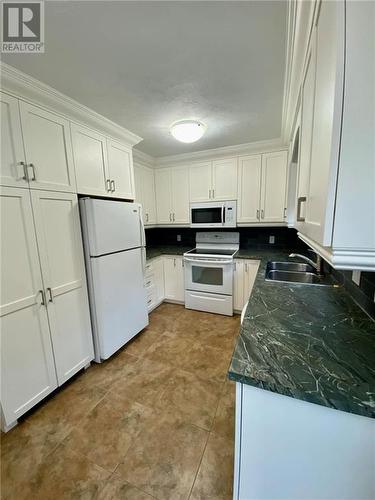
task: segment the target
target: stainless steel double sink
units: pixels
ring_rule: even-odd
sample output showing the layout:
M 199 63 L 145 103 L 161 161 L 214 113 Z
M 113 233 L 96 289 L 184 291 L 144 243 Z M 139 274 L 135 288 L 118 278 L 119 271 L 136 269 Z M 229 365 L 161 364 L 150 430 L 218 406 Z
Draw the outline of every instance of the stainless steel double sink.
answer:
M 266 270 L 266 275 L 265 277 L 266 281 L 272 281 L 290 283 L 297 283 L 322 286 L 330 286 L 334 285 L 333 279 L 328 275 L 318 275 L 314 267 L 306 263 L 288 262 L 281 262 L 271 261 L 267 263 Z

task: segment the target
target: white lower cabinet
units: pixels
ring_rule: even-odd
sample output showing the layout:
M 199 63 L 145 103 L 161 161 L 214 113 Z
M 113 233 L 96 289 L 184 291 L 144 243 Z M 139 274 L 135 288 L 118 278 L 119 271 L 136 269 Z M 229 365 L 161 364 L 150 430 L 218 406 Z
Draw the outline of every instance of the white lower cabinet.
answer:
M 147 262 L 146 266 L 145 279 L 145 285 L 147 297 L 147 303 L 149 312 L 159 305 L 163 302 L 165 296 L 164 277 L 164 262 L 163 257 L 158 257 Z
M 11 188 L 1 188 L 1 273 L 2 279 L 1 302 L 1 402 L 4 431 L 8 428 L 24 413 L 93 359 L 93 348 L 81 241 L 77 198 L 75 194 Z
M 259 267 L 260 261 L 247 259 L 235 259 L 234 266 L 234 274 L 233 297 L 233 307 L 235 312 L 241 312 L 244 306 L 247 302 L 249 300 Z
M 1 306 L 0 311 L 1 319 L 1 400 L 3 424 L 4 430 L 57 387 L 57 381 L 45 300 L 44 287 L 40 267 L 36 237 L 34 229 L 29 189 L 3 188 L 1 192 Z
M 182 256 L 164 256 L 164 272 L 165 294 L 165 299 L 169 300 L 184 303 L 184 296 L 185 292 L 184 287 L 184 277 L 183 260 Z
M 236 393 L 235 463 L 233 500 L 316 500 L 339 499 L 353 500 L 374 498 L 374 439 L 375 423 L 373 419 L 329 408 L 237 382 Z

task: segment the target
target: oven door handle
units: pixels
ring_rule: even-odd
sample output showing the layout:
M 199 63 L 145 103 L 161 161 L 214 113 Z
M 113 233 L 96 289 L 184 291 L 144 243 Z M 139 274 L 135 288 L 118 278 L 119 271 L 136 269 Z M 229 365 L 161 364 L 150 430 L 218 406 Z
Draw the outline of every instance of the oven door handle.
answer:
M 224 212 L 225 208 L 224 209 L 224 204 L 222 204 L 221 211 L 221 221 L 223 226 L 225 222 L 224 216 Z
M 191 262 L 197 264 L 217 264 L 224 265 L 233 264 L 233 260 L 207 260 L 190 258 L 184 257 L 184 261 Z

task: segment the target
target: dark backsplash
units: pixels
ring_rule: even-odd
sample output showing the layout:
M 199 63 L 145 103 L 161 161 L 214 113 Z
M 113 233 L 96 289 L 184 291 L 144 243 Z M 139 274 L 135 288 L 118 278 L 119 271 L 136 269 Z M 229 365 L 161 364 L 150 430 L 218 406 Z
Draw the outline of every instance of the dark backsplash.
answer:
M 361 272 L 359 286 L 354 282 L 352 280 L 352 271 L 342 271 L 331 268 L 332 274 L 339 283 L 343 285 L 356 303 L 370 316 L 375 320 L 375 305 L 374 301 L 375 287 L 375 272 Z
M 279 227 L 269 228 L 265 227 L 259 228 L 255 227 L 247 228 L 236 228 L 224 230 L 222 231 L 238 231 L 240 234 L 240 248 L 261 248 L 265 247 L 280 248 L 290 248 L 294 250 L 307 248 L 305 244 L 297 237 L 297 233 L 294 229 L 290 229 L 283 227 Z M 189 228 L 154 228 L 152 229 L 146 229 L 146 237 L 147 245 L 151 246 L 158 245 L 175 245 L 195 247 L 195 235 L 197 230 Z M 269 236 L 275 236 L 275 241 L 274 245 L 269 243 Z M 181 237 L 181 242 L 176 241 L 179 234 Z M 209 230 L 199 230 L 202 231 L 211 231 Z
M 227 231 L 238 231 L 240 234 L 240 248 L 282 248 L 306 254 L 308 248 L 297 236 L 297 231 L 293 229 L 282 227 L 259 227 L 239 228 L 227 229 Z M 375 306 L 374 302 L 375 284 L 375 272 L 361 272 L 360 287 L 352 281 L 352 271 L 339 271 L 326 264 L 324 269 L 328 272 L 331 272 L 338 282 L 343 285 L 348 292 L 361 308 L 365 310 L 371 317 L 375 318 Z M 174 245 L 195 248 L 195 235 L 197 230 L 189 228 L 154 228 L 152 229 L 146 229 L 146 241 L 148 246 L 163 245 Z M 269 243 L 269 236 L 275 236 L 275 241 L 274 245 Z M 176 241 L 179 234 L 182 241 Z

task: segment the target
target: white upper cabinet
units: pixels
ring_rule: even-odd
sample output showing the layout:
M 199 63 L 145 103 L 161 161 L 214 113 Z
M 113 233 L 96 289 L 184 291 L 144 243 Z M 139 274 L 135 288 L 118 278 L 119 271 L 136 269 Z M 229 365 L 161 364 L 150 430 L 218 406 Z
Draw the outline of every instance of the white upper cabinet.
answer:
M 132 152 L 131 148 L 107 138 L 108 167 L 112 196 L 118 198 L 122 198 L 130 200 L 134 200 L 135 196 Z
M 144 224 L 147 225 L 156 224 L 157 221 L 156 216 L 155 185 L 154 172 L 152 168 L 146 167 L 139 165 L 134 165 L 135 191 L 135 200 L 142 205 L 143 211 Z
M 110 192 L 110 181 L 107 172 L 107 160 L 106 137 L 85 127 L 71 123 L 71 129 L 72 139 L 76 179 L 78 193 L 102 196 L 107 196 Z
M 285 220 L 286 212 L 286 207 L 285 205 L 286 197 L 287 161 L 288 151 L 280 151 L 282 152 L 271 153 L 262 155 L 262 172 L 261 211 L 261 222 L 279 222 Z
M 28 183 L 25 171 L 26 166 L 25 161 L 19 111 L 18 100 L 8 95 L 0 92 L 1 104 L 1 151 L 0 182 L 1 185 L 17 187 L 28 187 Z
M 205 162 L 203 163 L 195 164 L 189 168 L 190 182 L 190 202 L 194 202 L 207 201 L 211 199 L 212 185 L 212 167 L 211 162 Z
M 264 223 L 281 223 L 285 222 L 287 171 L 287 151 L 281 151 L 277 152 L 248 156 L 239 158 L 238 201 L 238 209 L 237 222 L 241 224 Z
M 311 150 L 314 104 L 315 86 L 316 59 L 315 30 L 313 30 L 312 41 L 307 61 L 306 72 L 302 87 L 301 126 L 300 154 L 299 165 L 299 170 L 297 184 L 296 228 L 300 228 L 305 218 L 306 206 L 306 202 L 308 194 L 311 160 Z
M 32 194 L 32 200 L 41 266 L 46 293 L 47 307 L 58 380 L 59 384 L 63 383 L 93 359 L 93 346 L 84 265 L 77 197 L 75 194 L 45 192 L 34 190 Z
M 2 188 L 1 193 L 1 306 L 0 311 L 1 331 L 1 403 L 6 425 L 11 425 L 20 416 L 46 396 L 57 387 L 57 383 L 45 300 L 44 289 L 40 267 L 29 190 L 13 188 Z
M 332 238 L 334 199 L 334 187 L 335 179 L 331 167 L 332 163 L 336 163 L 336 170 L 338 161 L 340 127 L 334 125 L 341 122 L 341 110 L 342 102 L 337 102 L 336 94 L 339 90 L 342 96 L 342 83 L 343 72 L 337 72 L 339 62 L 343 63 L 344 49 L 340 33 L 343 28 L 341 24 L 340 6 L 338 2 L 322 2 L 319 17 L 311 38 L 316 44 L 316 66 L 314 112 L 311 153 L 311 163 L 309 179 L 309 187 L 306 205 L 306 212 L 304 224 L 304 232 L 318 243 L 324 246 L 331 244 Z
M 189 171 L 188 167 L 176 167 L 170 168 L 157 169 L 155 172 L 155 185 L 157 209 L 157 222 L 160 224 L 189 224 Z
M 171 187 L 171 176 L 170 169 L 157 169 L 155 172 L 155 191 L 156 195 L 157 215 L 157 220 L 158 224 L 169 224 L 173 222 L 172 215 L 172 210 Z
M 231 158 L 227 159 L 217 160 L 195 164 L 190 167 L 190 202 L 195 202 L 215 200 L 233 200 L 237 199 L 237 158 Z
M 189 214 L 189 171 L 187 167 L 171 168 L 171 182 L 172 214 L 173 223 L 180 224 L 188 224 L 190 219 Z
M 253 223 L 259 222 L 260 214 L 261 173 L 262 163 L 262 159 L 261 155 L 239 157 L 238 180 L 238 194 L 237 221 L 240 223 Z
M 230 159 L 216 160 L 212 161 L 212 199 L 217 200 L 237 200 L 237 158 L 228 158 Z
M 69 122 L 60 116 L 30 104 L 20 101 L 20 109 L 21 121 L 26 161 L 28 165 L 28 174 L 31 188 L 69 192 L 75 192 L 76 188 L 71 143 Z

